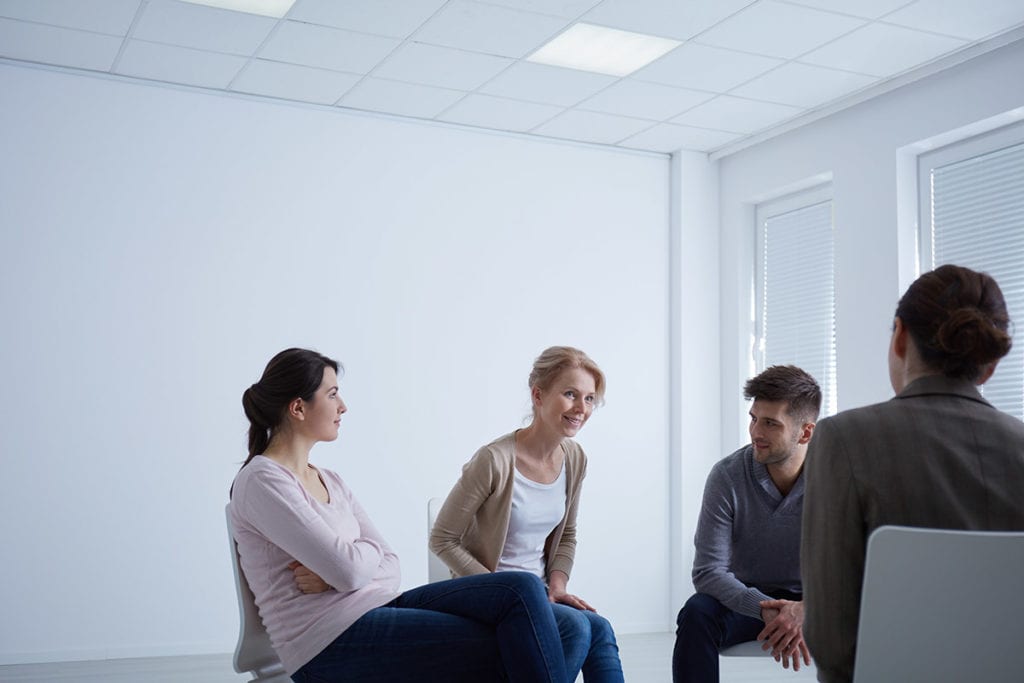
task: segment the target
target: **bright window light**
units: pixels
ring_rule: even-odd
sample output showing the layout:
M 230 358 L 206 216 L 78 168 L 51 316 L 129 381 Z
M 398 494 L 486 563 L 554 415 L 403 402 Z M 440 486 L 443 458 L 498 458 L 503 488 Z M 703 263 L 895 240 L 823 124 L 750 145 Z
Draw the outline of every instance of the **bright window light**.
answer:
M 577 23 L 528 57 L 527 61 L 617 76 L 625 76 L 657 59 L 681 44 L 680 41 L 582 23 Z
M 296 0 L 183 0 L 186 2 L 242 12 L 277 18 L 284 17 Z

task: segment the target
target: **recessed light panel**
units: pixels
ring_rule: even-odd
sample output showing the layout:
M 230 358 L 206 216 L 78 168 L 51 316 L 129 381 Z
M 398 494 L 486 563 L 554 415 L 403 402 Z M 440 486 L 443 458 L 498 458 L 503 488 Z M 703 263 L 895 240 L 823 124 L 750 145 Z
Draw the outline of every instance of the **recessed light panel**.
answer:
M 182 0 L 187 2 L 225 9 L 277 18 L 284 17 L 296 0 Z
M 527 61 L 616 76 L 625 76 L 657 59 L 681 44 L 680 41 L 583 23 L 577 23 L 529 56 Z

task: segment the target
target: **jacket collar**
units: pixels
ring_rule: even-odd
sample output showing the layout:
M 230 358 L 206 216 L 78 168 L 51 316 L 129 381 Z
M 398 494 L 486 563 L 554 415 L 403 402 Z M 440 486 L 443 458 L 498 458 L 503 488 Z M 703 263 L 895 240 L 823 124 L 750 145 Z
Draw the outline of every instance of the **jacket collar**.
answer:
M 895 399 L 902 399 L 932 395 L 952 395 L 971 400 L 991 406 L 980 394 L 975 384 L 967 380 L 952 378 L 939 374 L 935 374 L 918 378 L 906 386 L 900 393 L 896 395 Z

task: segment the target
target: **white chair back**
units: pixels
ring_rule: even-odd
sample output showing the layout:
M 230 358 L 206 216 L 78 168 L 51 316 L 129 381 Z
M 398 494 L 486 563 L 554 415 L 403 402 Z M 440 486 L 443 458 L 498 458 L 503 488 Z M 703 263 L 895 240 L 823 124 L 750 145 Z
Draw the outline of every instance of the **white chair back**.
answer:
M 867 547 L 854 674 L 855 683 L 957 682 L 992 683 L 1024 680 L 1024 592 L 1020 591 L 1024 574 L 1024 532 L 986 532 L 883 526 L 871 533 Z
M 225 510 L 231 559 L 239 606 L 240 629 L 233 660 L 234 670 L 238 673 L 251 673 L 254 677 L 249 683 L 290 683 L 290 679 L 272 647 L 270 640 L 259 615 L 254 596 L 246 580 L 241 568 L 228 506 Z
M 452 578 L 449 568 L 428 548 L 428 582 L 433 583 Z M 435 497 L 428 500 L 427 532 L 428 540 L 438 513 L 444 501 L 440 498 Z

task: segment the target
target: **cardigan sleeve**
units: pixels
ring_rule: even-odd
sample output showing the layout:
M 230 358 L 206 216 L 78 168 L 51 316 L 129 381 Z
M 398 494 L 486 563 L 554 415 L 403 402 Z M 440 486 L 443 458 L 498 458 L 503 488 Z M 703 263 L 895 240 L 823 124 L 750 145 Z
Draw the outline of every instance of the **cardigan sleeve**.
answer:
M 479 509 L 490 496 L 494 494 L 499 478 L 493 456 L 486 447 L 479 450 L 463 468 L 462 474 L 447 497 L 436 519 L 430 534 L 429 547 L 449 568 L 455 577 L 486 573 L 491 571 L 470 553 L 464 543 L 466 533 L 474 523 Z

